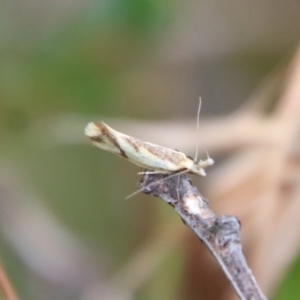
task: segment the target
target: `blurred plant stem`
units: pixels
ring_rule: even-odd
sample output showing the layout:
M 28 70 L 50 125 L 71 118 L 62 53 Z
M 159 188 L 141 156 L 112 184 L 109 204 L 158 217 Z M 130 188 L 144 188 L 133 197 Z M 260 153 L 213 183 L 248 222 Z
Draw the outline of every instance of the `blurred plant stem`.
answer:
M 1 263 L 0 264 L 0 286 L 5 300 L 18 300 L 18 298 L 10 281 Z

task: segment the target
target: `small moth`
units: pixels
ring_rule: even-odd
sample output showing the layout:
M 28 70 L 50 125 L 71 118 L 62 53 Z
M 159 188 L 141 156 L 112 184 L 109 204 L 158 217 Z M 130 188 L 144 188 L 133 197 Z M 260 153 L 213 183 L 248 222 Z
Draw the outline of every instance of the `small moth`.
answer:
M 187 173 L 193 174 L 201 176 L 206 176 L 205 168 L 214 164 L 214 161 L 208 155 L 207 159 L 198 161 L 198 143 L 197 143 L 195 159 L 192 158 L 181 152 L 137 139 L 119 132 L 113 129 L 103 122 L 90 122 L 85 129 L 85 135 L 90 138 L 93 144 L 102 149 L 116 154 L 143 168 L 153 171 L 150 173 L 158 173 L 171 174 L 167 178 L 175 176 L 176 174 Z M 197 138 L 198 136 L 200 111 L 201 105 L 201 99 L 200 97 L 197 118 Z
M 184 172 L 201 176 L 206 176 L 205 168 L 214 164 L 214 160 L 209 157 L 205 160 L 196 161 L 182 152 L 167 148 L 137 139 L 119 132 L 113 129 L 103 122 L 90 122 L 85 129 L 85 135 L 90 138 L 93 144 L 102 149 L 111 152 L 129 160 L 130 162 L 148 170 L 156 171 L 154 173 L 182 173 Z

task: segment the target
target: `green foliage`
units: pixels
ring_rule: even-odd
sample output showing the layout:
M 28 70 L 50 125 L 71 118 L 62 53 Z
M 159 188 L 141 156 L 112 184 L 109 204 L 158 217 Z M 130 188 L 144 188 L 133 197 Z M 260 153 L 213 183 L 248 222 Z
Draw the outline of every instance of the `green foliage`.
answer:
M 289 271 L 284 280 L 281 284 L 272 300 L 286 300 L 284 299 L 292 300 L 296 300 L 300 299 L 300 288 L 299 284 L 300 272 L 300 257 L 298 257 L 298 258 L 292 265 Z

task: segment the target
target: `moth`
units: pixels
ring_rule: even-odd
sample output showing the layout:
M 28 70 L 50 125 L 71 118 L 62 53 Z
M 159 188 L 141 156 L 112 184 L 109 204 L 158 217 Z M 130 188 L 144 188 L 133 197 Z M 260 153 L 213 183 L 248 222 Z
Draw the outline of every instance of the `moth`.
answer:
M 137 139 L 133 137 L 124 134 L 113 129 L 103 122 L 90 122 L 85 129 L 85 135 L 90 138 L 91 142 L 96 146 L 102 149 L 115 154 L 128 160 L 134 164 L 145 169 L 155 171 L 155 173 L 172 173 L 185 172 L 201 176 L 206 176 L 205 168 L 214 164 L 213 159 L 209 157 L 205 160 L 196 161 L 192 158 L 181 152 Z
M 214 165 L 214 160 L 208 156 L 205 160 L 198 160 L 198 142 L 197 145 L 196 154 L 194 159 L 181 152 L 137 139 L 117 131 L 113 129 L 103 122 L 90 122 L 85 129 L 85 135 L 90 139 L 93 144 L 102 149 L 115 154 L 128 160 L 133 164 L 151 171 L 151 173 L 157 173 L 170 174 L 166 179 L 182 173 L 194 174 L 200 176 L 206 176 L 205 168 Z M 198 132 L 201 101 L 200 98 L 197 120 L 197 132 Z M 142 188 L 126 198 L 130 197 L 143 190 Z

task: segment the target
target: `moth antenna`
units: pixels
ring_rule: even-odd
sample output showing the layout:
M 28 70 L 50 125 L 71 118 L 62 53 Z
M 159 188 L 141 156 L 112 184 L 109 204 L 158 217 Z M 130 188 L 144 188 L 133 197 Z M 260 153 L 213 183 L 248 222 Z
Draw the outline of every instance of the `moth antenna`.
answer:
M 205 150 L 205 151 L 207 158 L 207 159 L 211 159 L 211 158 L 207 150 Z
M 181 174 L 187 173 L 189 170 L 184 169 L 184 170 L 170 175 L 166 177 L 151 183 L 137 190 L 131 194 L 125 197 L 126 201 L 127 200 L 131 198 L 139 193 L 144 191 L 146 189 L 153 185 L 164 181 L 173 177 L 177 176 Z
M 197 124 L 196 135 L 197 133 L 196 140 L 196 149 L 194 161 L 196 162 L 198 159 L 199 143 L 199 127 L 200 115 L 202 100 L 201 102 L 201 97 L 199 97 L 199 103 L 197 115 Z

